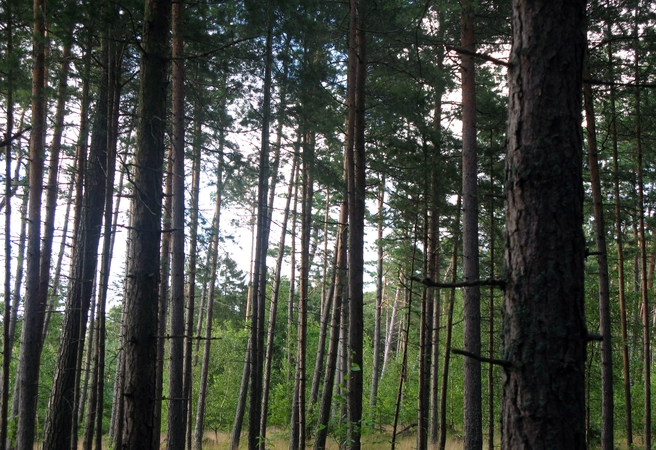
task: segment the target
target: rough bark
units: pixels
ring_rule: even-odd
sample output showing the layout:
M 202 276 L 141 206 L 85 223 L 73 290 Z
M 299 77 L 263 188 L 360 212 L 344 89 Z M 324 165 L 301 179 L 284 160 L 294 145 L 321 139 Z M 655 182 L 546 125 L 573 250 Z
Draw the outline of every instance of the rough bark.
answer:
M 125 340 L 124 421 L 122 443 L 125 449 L 155 448 L 154 423 L 156 401 L 155 384 L 159 269 L 159 250 L 161 233 L 162 189 L 162 171 L 165 147 L 166 116 L 168 40 L 171 8 L 171 0 L 146 0 L 143 24 L 142 49 L 140 72 L 139 104 L 132 207 L 133 217 L 129 235 L 130 251 L 127 263 L 127 295 L 125 301 Z
M 504 302 L 503 342 L 504 358 L 508 363 L 504 370 L 502 408 L 502 447 L 506 449 L 585 449 L 585 398 L 584 381 L 587 334 L 584 316 L 584 239 L 582 230 L 583 210 L 581 106 L 582 70 L 584 48 L 585 0 L 537 3 L 524 0 L 514 0 L 513 5 L 513 44 L 509 73 L 510 100 L 508 136 L 509 142 L 506 163 L 506 240 L 505 259 L 507 274 Z

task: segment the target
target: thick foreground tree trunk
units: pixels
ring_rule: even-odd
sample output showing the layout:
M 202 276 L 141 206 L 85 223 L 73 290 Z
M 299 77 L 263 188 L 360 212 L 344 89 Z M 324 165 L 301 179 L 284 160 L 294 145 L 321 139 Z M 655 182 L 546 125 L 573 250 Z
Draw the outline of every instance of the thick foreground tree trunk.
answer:
M 171 6 L 171 0 L 146 0 L 142 43 L 141 80 L 139 93 L 138 132 L 135 160 L 134 187 L 132 203 L 133 217 L 129 236 L 130 248 L 127 264 L 127 293 L 125 301 L 125 330 L 124 421 L 122 443 L 124 449 L 146 449 L 154 446 L 155 381 L 158 311 L 159 256 L 161 231 L 162 191 L 162 171 L 165 147 L 164 138 L 166 127 L 166 106 L 168 42 Z
M 506 243 L 505 258 L 507 274 L 504 304 L 503 345 L 506 364 L 503 382 L 502 418 L 502 448 L 507 449 L 582 449 L 586 447 L 584 372 L 587 336 L 584 315 L 584 238 L 582 230 L 583 212 L 581 101 L 584 41 L 585 0 L 544 2 L 513 0 L 513 45 L 509 75 L 510 103 L 506 173 Z

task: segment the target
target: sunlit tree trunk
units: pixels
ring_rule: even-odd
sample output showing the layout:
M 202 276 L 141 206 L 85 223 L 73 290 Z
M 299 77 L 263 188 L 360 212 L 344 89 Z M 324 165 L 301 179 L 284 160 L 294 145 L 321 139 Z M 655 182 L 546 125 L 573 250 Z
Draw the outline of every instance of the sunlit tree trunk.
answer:
M 26 291 L 18 368 L 18 403 L 20 411 L 17 427 L 17 450 L 32 450 L 34 446 L 40 360 L 40 347 L 43 318 L 40 313 L 41 307 L 39 303 L 41 224 L 41 202 L 43 187 L 43 172 L 45 144 L 45 90 L 46 78 L 45 57 L 46 45 L 45 0 L 33 0 L 33 51 L 32 84 L 32 124 L 29 156 L 30 164 L 28 219 L 27 265 L 26 276 Z

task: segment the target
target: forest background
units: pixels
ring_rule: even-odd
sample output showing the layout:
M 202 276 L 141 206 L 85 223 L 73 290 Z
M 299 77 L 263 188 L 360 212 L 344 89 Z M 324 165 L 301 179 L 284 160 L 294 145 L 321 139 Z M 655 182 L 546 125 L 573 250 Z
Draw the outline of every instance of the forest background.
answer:
M 157 367 L 152 368 L 158 391 L 153 448 L 163 436 L 168 448 L 199 448 L 215 438 L 239 446 L 241 427 L 247 430 L 249 447 L 266 447 L 283 438 L 295 449 L 311 442 L 320 449 L 328 435 L 341 445 L 351 445 L 354 434 L 370 445 L 388 445 L 410 432 L 417 448 L 446 446 L 447 437 L 498 444 L 503 351 L 501 347 L 504 191 L 507 109 L 506 59 L 510 46 L 511 1 L 386 1 L 353 3 L 334 2 L 241 1 L 173 3 L 172 22 L 145 21 L 143 2 L 34 1 L 6 0 L 2 3 L 0 87 L 2 94 L 3 229 L 3 364 L 1 446 L 44 440 L 44 448 L 121 446 L 128 328 L 124 307 L 132 278 L 129 233 L 138 228 L 129 202 L 139 195 L 136 152 L 144 70 L 141 54 L 159 54 L 165 73 L 159 98 L 167 103 L 159 114 L 167 155 L 152 195 L 163 189 L 160 245 L 145 256 L 158 263 L 149 276 L 159 284 L 156 329 Z M 591 448 L 607 445 L 649 444 L 651 437 L 651 333 L 656 317 L 651 301 L 656 258 L 652 229 L 656 204 L 654 163 L 655 7 L 645 0 L 589 1 L 585 85 L 585 157 L 586 313 L 588 331 L 597 336 L 588 345 L 585 380 L 586 439 Z M 459 349 L 472 350 L 464 328 L 467 320 L 478 321 L 478 354 L 489 359 L 471 373 Z M 478 290 L 478 316 L 467 315 L 464 291 L 454 285 L 461 280 L 490 280 Z M 479 379 L 478 421 L 467 420 L 467 376 Z M 370 261 L 353 260 L 352 237 L 366 230 Z M 172 46 L 148 50 L 149 32 L 168 34 L 172 23 Z M 357 377 L 362 398 L 361 419 L 354 427 L 350 401 Z M 365 271 L 371 292 L 360 292 L 362 311 L 353 310 L 354 291 Z M 361 330 L 360 363 L 351 357 L 352 326 Z M 37 391 L 20 393 L 29 372 Z M 34 115 L 33 98 L 43 101 L 41 115 Z M 23 348 L 29 340 L 39 341 L 31 355 Z M 348 181 L 348 163 L 362 170 Z M 21 394 L 34 399 L 33 407 L 20 404 Z M 474 93 L 473 104 L 460 99 Z M 475 86 L 463 74 L 475 74 Z

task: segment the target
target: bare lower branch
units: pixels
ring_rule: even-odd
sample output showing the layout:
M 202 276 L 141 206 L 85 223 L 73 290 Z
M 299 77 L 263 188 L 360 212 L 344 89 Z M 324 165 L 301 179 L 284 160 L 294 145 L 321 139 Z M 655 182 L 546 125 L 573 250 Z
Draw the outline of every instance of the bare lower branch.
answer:
M 427 277 L 428 278 L 421 279 L 417 277 L 411 277 L 412 280 L 419 282 L 429 287 L 448 288 L 466 287 L 483 286 L 497 286 L 502 289 L 505 289 L 506 284 L 504 280 L 491 279 L 471 281 L 464 281 L 452 283 L 443 283 L 434 281 Z
M 502 366 L 505 367 L 510 367 L 511 363 L 506 360 L 494 359 L 481 356 L 475 354 L 467 351 L 455 348 L 452 348 L 451 351 L 455 354 L 459 354 L 479 361 Z

